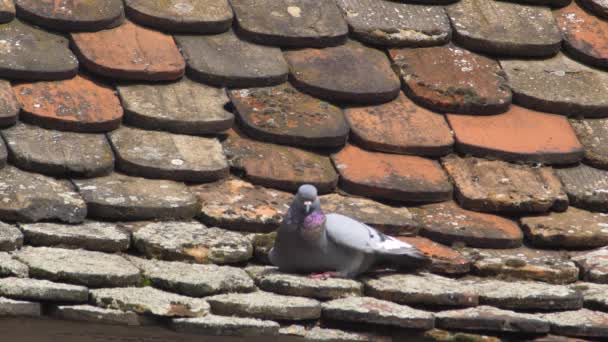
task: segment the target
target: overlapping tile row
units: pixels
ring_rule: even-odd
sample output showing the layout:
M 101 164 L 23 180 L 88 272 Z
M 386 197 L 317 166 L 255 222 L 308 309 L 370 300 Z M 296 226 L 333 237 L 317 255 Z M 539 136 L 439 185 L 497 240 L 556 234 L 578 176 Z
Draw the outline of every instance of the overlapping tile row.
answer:
M 599 1 L 492 1 L 278 0 L 60 1 L 0 0 L 0 144 L 0 315 L 38 316 L 44 313 L 56 318 L 128 325 L 156 324 L 161 316 L 171 330 L 204 335 L 281 335 L 313 340 L 381 341 L 470 339 L 491 342 L 510 335 L 559 340 L 556 335 L 594 339 L 608 336 L 608 150 L 604 147 L 608 116 L 606 55 L 606 7 Z M 357 280 L 317 280 L 281 273 L 268 265 L 267 254 L 292 194 L 304 182 L 318 186 L 324 211 L 344 213 L 418 247 L 433 260 L 424 273 L 369 275 Z

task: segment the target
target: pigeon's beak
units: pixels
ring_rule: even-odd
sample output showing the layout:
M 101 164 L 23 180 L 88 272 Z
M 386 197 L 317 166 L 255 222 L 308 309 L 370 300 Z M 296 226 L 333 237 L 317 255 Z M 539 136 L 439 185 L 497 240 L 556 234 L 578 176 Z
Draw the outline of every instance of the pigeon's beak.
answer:
M 310 212 L 310 208 L 312 204 L 312 201 L 304 201 L 304 205 L 306 209 L 306 213 L 308 214 Z

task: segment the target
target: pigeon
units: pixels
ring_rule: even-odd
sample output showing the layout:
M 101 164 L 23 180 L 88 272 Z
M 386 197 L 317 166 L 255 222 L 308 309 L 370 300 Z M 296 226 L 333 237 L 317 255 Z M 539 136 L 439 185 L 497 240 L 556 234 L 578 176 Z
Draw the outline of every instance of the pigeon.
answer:
M 414 246 L 386 235 L 369 226 L 347 216 L 335 213 L 323 214 L 316 188 L 311 184 L 300 186 L 277 232 L 275 243 L 269 254 L 270 261 L 281 271 L 291 273 L 309 273 L 314 278 L 326 278 L 331 277 L 354 278 L 378 264 L 387 264 L 394 268 L 417 268 L 429 265 L 430 259 Z

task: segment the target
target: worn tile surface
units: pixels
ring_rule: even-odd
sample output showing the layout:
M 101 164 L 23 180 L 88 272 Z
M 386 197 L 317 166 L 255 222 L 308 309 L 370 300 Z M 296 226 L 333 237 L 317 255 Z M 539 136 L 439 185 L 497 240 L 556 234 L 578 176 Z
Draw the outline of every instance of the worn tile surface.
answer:
M 473 308 L 461 309 L 439 312 L 436 316 L 436 321 L 437 327 L 447 329 L 471 330 L 507 332 L 536 333 L 536 334 L 549 332 L 549 324 L 546 320 L 531 314 L 518 313 L 513 311 L 499 309 L 489 306 L 480 306 Z
M 170 325 L 173 330 L 179 332 L 209 336 L 241 336 L 245 337 L 262 336 L 268 337 L 278 335 L 280 325 L 273 321 L 250 318 L 232 317 L 213 315 L 207 315 L 200 318 L 181 318 L 173 319 Z
M 0 222 L 0 251 L 6 252 L 15 250 L 21 248 L 23 244 L 23 234 L 16 226 Z
M 564 185 L 564 188 L 569 198 L 572 205 L 581 208 L 594 211 L 608 212 L 608 171 L 594 168 L 581 163 L 579 166 L 567 168 L 557 169 L 556 172 Z
M 572 259 L 581 270 L 581 278 L 587 281 L 599 283 L 608 283 L 608 247 L 604 247 L 587 252 L 577 253 L 573 253 Z
M 0 80 L 0 127 L 6 127 L 12 125 L 16 122 L 20 109 L 20 105 L 16 98 L 10 83 L 6 80 Z
M 397 239 L 410 244 L 416 247 L 424 254 L 431 258 L 431 265 L 429 266 L 429 270 L 434 273 L 449 275 L 454 275 L 465 274 L 469 272 L 471 268 L 471 260 L 455 250 L 426 238 L 417 236 L 419 237 L 400 237 Z
M 584 147 L 584 156 L 586 163 L 595 167 L 603 169 L 608 169 L 608 149 L 606 146 L 608 134 L 608 119 L 570 119 L 570 122 L 576 133 L 580 142 Z

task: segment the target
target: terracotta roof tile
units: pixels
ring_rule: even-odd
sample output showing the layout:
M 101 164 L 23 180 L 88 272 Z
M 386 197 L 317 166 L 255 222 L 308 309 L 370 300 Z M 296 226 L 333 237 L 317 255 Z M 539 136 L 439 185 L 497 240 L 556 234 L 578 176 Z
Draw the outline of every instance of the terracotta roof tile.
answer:
M 0 127 L 5 127 L 10 126 L 16 123 L 20 108 L 19 102 L 17 100 L 10 82 L 4 80 L 0 80 Z
M 25 121 L 33 123 L 47 128 L 54 129 L 84 132 L 104 132 L 118 128 L 121 122 L 123 111 L 118 98 L 112 89 L 89 78 L 78 75 L 76 77 L 66 80 L 42 82 L 22 83 L 14 86 L 14 92 L 22 110 L 20 118 Z
M 602 117 L 608 114 L 608 100 L 604 95 L 608 88 L 608 75 L 596 69 L 592 69 L 571 59 L 562 53 L 553 57 L 542 60 L 502 60 L 501 64 L 508 77 L 510 86 L 514 93 L 513 98 L 515 103 L 535 110 L 575 116 L 592 117 Z
M 18 12 L 18 16 L 32 22 L 37 25 L 60 31 L 94 31 L 114 27 L 120 24 L 124 18 L 123 5 L 122 1 L 118 0 L 102 0 L 61 2 L 41 0 L 15 0 L 15 4 Z
M 552 55 L 559 51 L 561 44 L 561 36 L 549 8 L 537 6 L 531 6 L 501 1 L 471 0 L 462 0 L 446 8 L 447 12 L 454 27 L 454 39 L 468 49 L 492 55 L 517 56 L 543 56 Z
M 420 250 L 426 255 L 431 258 L 431 265 L 429 266 L 429 270 L 434 273 L 450 275 L 457 275 L 469 273 L 471 266 L 471 260 L 452 248 L 445 246 L 423 237 L 398 237 L 399 240 L 413 245 Z
M 502 114 L 482 117 L 478 116 L 450 114 L 446 117 L 455 134 L 456 147 L 459 152 L 477 156 L 494 158 L 516 162 L 520 161 L 553 164 L 570 164 L 578 162 L 582 159 L 584 151 L 567 119 L 560 116 L 535 111 L 512 105 L 507 112 Z
M 9 23 L 0 26 L 0 37 L 3 47 L 0 51 L 0 77 L 12 79 L 39 80 L 52 80 L 70 78 L 76 75 L 78 68 L 78 61 L 75 56 L 68 48 L 68 40 L 59 35 L 42 30 L 18 20 L 14 20 Z
M 238 115 L 243 131 L 260 140 L 289 145 L 315 147 L 327 147 L 344 146 L 349 130 L 348 125 L 340 108 L 321 100 L 300 92 L 290 85 L 286 83 L 278 86 L 271 87 L 243 89 L 230 91 L 229 95 Z
M 343 12 L 353 36 L 366 43 L 383 46 L 423 46 L 440 45 L 449 41 L 451 34 L 451 29 L 449 20 L 445 13 L 444 9 L 438 6 L 429 6 L 377 0 L 337 0 L 337 4 Z
M 343 45 L 322 49 L 311 49 L 293 50 L 285 52 L 285 56 L 289 64 L 293 84 L 298 88 L 316 97 L 337 102 L 349 102 L 367 104 L 387 102 L 396 98 L 399 92 L 400 84 L 399 80 L 391 68 L 389 60 L 381 51 L 367 47 L 352 40 Z
M 608 119 L 570 119 L 570 122 L 584 148 L 584 155 L 586 163 L 598 168 L 608 169 Z
M 405 91 L 411 98 L 433 110 L 460 113 L 477 113 L 481 114 L 502 112 L 507 109 L 511 101 L 511 92 L 507 85 L 504 74 L 496 61 L 450 44 L 445 46 L 413 49 L 412 48 L 394 49 L 389 50 L 389 54 L 403 81 Z
M 241 39 L 232 32 L 232 30 L 222 34 L 201 36 L 196 35 L 179 35 L 174 37 L 187 61 L 187 73 L 191 77 L 202 82 L 218 86 L 239 87 L 257 87 L 275 85 L 285 82 L 289 71 L 281 50 L 275 47 L 258 45 Z
M 332 156 L 333 162 L 341 177 L 341 186 L 348 192 L 362 196 L 399 201 L 414 202 L 436 202 L 448 200 L 452 195 L 452 186 L 449 182 L 445 173 L 436 161 L 415 156 L 409 156 L 369 152 L 352 145 L 348 145 L 338 153 Z
M 352 134 L 351 138 L 364 148 L 383 152 L 433 156 L 441 156 L 451 152 L 454 140 L 443 115 L 432 112 L 418 105 L 401 93 L 397 99 L 385 104 L 363 107 L 350 107 L 345 109 L 345 116 L 351 127 Z
M 564 185 L 565 192 L 567 193 L 572 205 L 581 208 L 594 211 L 608 212 L 608 171 L 598 169 L 583 164 L 571 168 L 557 169 L 556 172 Z
M 319 47 L 339 44 L 343 42 L 348 32 L 348 28 L 335 2 L 331 0 L 231 0 L 231 4 L 236 15 L 238 32 L 249 40 L 259 43 L 273 45 L 296 47 Z
M 214 33 L 220 33 L 228 30 L 232 24 L 233 14 L 232 10 L 227 0 L 209 0 L 199 1 L 195 0 L 177 1 L 167 1 L 125 0 L 125 10 L 130 19 L 143 25 L 149 26 L 163 31 L 176 32 L 187 32 L 211 34 Z
M 171 36 L 136 25 L 129 21 L 125 21 L 122 25 L 115 28 L 97 32 L 75 33 L 71 34 L 74 50 L 84 67 L 94 73 L 107 77 L 113 77 L 118 79 L 156 81 L 167 80 L 176 80 L 183 76 L 185 71 L 185 62 Z

